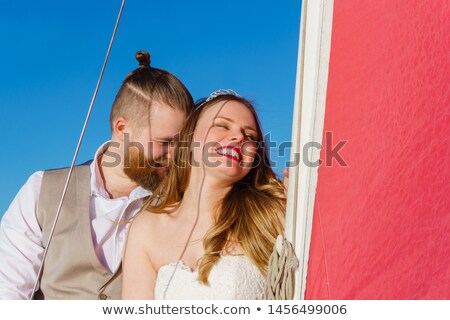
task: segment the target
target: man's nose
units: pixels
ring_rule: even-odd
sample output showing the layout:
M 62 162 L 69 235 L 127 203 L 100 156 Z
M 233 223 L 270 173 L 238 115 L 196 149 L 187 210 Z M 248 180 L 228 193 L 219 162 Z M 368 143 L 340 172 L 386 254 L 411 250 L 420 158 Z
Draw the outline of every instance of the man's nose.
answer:
M 173 158 L 175 150 L 175 148 L 174 144 L 171 143 L 167 148 L 166 153 L 165 155 L 167 160 L 171 160 Z

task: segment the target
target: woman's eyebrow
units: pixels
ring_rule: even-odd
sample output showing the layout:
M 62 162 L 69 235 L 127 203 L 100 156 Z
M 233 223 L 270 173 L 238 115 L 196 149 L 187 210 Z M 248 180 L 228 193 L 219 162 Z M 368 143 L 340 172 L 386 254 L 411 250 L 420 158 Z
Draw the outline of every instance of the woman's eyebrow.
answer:
M 216 116 L 215 119 L 221 118 L 233 123 L 234 123 L 236 122 L 232 119 L 224 116 Z M 250 126 L 245 126 L 244 129 L 248 129 L 256 132 L 258 131 L 254 128 Z

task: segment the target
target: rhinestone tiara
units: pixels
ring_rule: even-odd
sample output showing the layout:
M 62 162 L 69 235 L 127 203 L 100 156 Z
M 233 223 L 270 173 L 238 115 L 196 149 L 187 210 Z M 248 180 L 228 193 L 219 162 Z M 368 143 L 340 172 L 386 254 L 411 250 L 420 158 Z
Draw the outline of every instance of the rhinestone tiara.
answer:
M 232 95 L 238 97 L 243 97 L 234 91 L 235 90 L 229 89 L 220 89 L 212 93 L 206 98 L 205 102 L 207 102 L 219 96 L 226 95 Z

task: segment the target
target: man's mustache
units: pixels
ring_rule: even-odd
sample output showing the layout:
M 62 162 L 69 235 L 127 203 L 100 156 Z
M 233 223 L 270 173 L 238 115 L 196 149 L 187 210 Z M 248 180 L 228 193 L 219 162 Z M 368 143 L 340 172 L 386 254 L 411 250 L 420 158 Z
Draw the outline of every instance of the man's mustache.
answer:
M 169 161 L 166 159 L 162 159 L 160 160 L 153 160 L 149 161 L 149 164 L 154 167 L 158 168 L 169 167 Z

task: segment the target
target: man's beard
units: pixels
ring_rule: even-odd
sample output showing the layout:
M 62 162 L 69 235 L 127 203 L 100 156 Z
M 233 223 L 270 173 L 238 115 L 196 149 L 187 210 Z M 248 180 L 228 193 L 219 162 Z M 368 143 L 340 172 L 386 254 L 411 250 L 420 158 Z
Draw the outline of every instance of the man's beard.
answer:
M 137 183 L 142 187 L 148 190 L 153 191 L 157 188 L 162 181 L 167 171 L 168 170 L 164 169 L 168 167 L 167 160 L 150 160 L 146 157 L 144 153 L 140 153 L 137 148 L 131 147 L 125 154 L 124 173 L 132 180 Z

